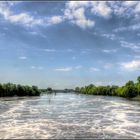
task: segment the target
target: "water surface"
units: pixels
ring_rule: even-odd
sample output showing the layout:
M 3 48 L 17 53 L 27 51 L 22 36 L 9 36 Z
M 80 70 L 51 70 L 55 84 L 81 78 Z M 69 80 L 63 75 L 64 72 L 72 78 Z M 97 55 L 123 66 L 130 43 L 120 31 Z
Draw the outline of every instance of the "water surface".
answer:
M 117 97 L 98 96 L 86 95 L 79 95 L 72 93 L 59 93 L 57 94 L 51 94 L 45 95 L 38 97 L 20 97 L 4 98 L 0 98 L 0 138 L 20 138 L 28 139 L 46 138 L 69 138 L 73 139 L 80 138 L 128 138 L 130 139 L 135 138 L 140 138 L 140 102 L 130 101 L 126 99 Z

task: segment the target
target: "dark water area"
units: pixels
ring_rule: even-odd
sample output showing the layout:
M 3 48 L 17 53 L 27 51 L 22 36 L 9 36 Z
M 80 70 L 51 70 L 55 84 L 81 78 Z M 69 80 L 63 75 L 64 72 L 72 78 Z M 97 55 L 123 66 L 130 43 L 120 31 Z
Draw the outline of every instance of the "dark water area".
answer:
M 135 138 L 140 138 L 140 102 L 132 101 L 122 98 L 118 97 L 98 96 L 86 95 L 71 93 L 60 93 L 56 94 L 49 94 L 43 95 L 39 97 L 24 97 L 0 98 L 0 139 L 6 138 L 27 139 L 34 139 L 49 138 L 47 139 L 56 138 L 68 138 L 72 139 L 81 138 L 99 138 L 101 139 L 126 138 L 130 139 Z

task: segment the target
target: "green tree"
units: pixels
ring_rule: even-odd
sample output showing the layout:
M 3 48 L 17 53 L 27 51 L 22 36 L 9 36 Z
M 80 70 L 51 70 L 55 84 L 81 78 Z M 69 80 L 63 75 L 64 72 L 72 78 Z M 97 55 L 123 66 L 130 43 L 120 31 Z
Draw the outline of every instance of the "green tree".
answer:
M 53 89 L 52 91 L 52 88 L 48 87 L 47 90 L 47 92 L 52 93 Z
M 140 85 L 140 76 L 139 77 L 138 75 L 137 80 Z

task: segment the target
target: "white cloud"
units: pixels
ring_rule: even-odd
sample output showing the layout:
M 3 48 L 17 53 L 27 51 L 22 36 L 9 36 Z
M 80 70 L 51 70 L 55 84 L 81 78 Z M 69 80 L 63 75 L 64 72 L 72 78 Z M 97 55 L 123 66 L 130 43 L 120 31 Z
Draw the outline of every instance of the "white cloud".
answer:
M 132 6 L 133 6 L 137 4 L 137 1 L 127 1 L 123 2 L 124 7 L 125 6 L 129 6 L 127 7 Z
M 123 2 L 117 1 L 118 2 L 108 1 L 70 1 L 66 3 L 66 8 L 64 11 L 64 18 L 75 24 L 80 27 L 84 29 L 89 27 L 93 27 L 95 25 L 95 21 L 87 18 L 87 17 L 85 14 L 86 10 L 88 9 L 92 14 L 102 16 L 100 17 L 108 18 L 110 17 L 112 13 L 113 13 L 118 16 L 128 17 L 133 16 L 135 16 L 136 13 L 140 11 L 140 3 L 139 3 L 135 1 L 127 1 Z M 113 40 L 114 38 L 112 35 L 111 39 Z M 133 10 L 132 7 L 132 6 L 135 6 Z M 136 5 L 137 3 L 137 7 Z
M 137 44 L 132 43 L 125 41 L 120 41 L 121 46 L 125 48 L 128 48 L 136 52 L 139 52 L 140 50 L 140 44 L 139 43 Z
M 130 62 L 123 63 L 119 64 L 123 67 L 121 68 L 124 68 L 128 70 L 135 70 L 140 69 L 140 60 L 134 60 Z
M 85 15 L 85 6 L 89 5 L 88 4 L 88 3 L 87 1 L 83 2 L 75 2 L 71 1 L 73 2 L 69 2 L 66 4 L 66 8 L 64 12 L 65 19 L 71 20 L 69 21 L 74 24 L 75 24 L 80 27 L 84 29 L 86 28 L 90 28 L 94 26 L 95 25 L 95 21 L 88 19 L 87 18 Z
M 120 27 L 115 29 L 114 28 L 113 32 L 119 32 L 123 31 L 128 30 L 128 27 Z
M 135 12 L 138 12 L 139 14 L 140 10 L 140 2 L 138 2 L 137 6 L 136 4 Z
M 32 66 L 29 68 L 33 69 L 42 70 L 44 68 L 41 66 Z
M 52 24 L 58 24 L 62 22 L 63 21 L 63 17 L 61 16 L 53 16 L 49 19 L 49 23 Z
M 37 18 L 33 17 L 30 13 L 14 13 L 11 9 L 12 4 L 4 2 L 1 2 L 0 5 L 0 16 L 1 14 L 4 18 L 6 20 L 12 23 L 19 24 L 21 24 L 25 26 L 31 26 L 31 27 L 35 25 L 42 25 L 44 26 L 58 24 L 64 21 L 65 20 L 69 20 L 71 14 L 72 20 L 73 21 L 69 21 L 75 24 L 80 27 L 85 29 L 87 27 L 93 27 L 94 25 L 94 21 L 90 21 L 92 20 L 86 18 L 84 12 L 86 11 L 78 10 L 78 11 L 75 9 L 74 8 L 86 5 L 89 2 L 69 2 L 66 4 L 67 9 L 65 9 L 64 14 L 63 16 L 53 16 L 49 18 L 45 17 L 41 18 Z M 83 17 L 78 17 L 79 13 L 82 12 L 81 15 Z
M 13 4 L 5 2 L 0 2 L 0 15 L 2 15 L 4 19 L 12 23 L 19 24 L 21 24 L 25 26 L 29 26 L 31 27 L 35 25 L 41 25 L 45 26 L 46 25 L 50 25 L 57 24 L 63 21 L 63 17 L 61 16 L 53 16 L 49 18 L 45 17 L 41 18 L 36 18 L 31 15 L 32 14 L 25 12 L 27 13 L 23 12 L 19 13 L 15 13 L 13 12 L 15 11 L 11 10 L 11 6 L 16 2 L 12 2 Z
M 68 1 L 70 2 L 66 3 L 66 7 L 69 9 L 75 9 L 80 7 L 84 7 L 89 5 L 89 1 Z
M 85 9 L 82 7 L 83 8 L 79 8 L 76 10 L 75 11 L 73 14 L 73 17 L 77 19 L 84 19 L 85 18 L 84 11 L 85 13 Z
M 27 13 L 22 13 L 14 14 L 13 10 L 12 12 L 10 8 L 11 4 L 9 3 L 4 2 L 0 2 L 0 15 L 1 15 L 3 16 L 5 20 L 7 20 L 12 23 L 17 23 L 22 24 L 26 26 L 40 25 L 44 23 L 43 22 L 42 19 L 36 19 L 32 16 Z
M 130 25 L 128 28 L 128 30 L 136 30 L 140 29 L 140 24 L 138 23 L 139 24 Z
M 44 24 L 42 23 L 44 22 L 40 19 L 36 19 L 28 14 L 26 13 L 19 13 L 21 14 L 9 15 L 7 18 L 7 20 L 11 21 L 10 22 L 23 24 L 27 26 L 40 25 Z
M 94 2 L 93 4 L 93 8 L 91 10 L 92 13 L 97 14 L 106 18 L 107 17 L 109 17 L 112 11 L 111 9 L 107 4 L 107 2 L 103 1 L 99 1 L 101 2 Z
M 24 60 L 28 58 L 25 56 L 20 56 L 19 59 L 20 59 Z
M 44 49 L 45 52 L 56 52 L 56 50 L 54 49 Z
M 12 23 L 21 24 L 27 26 L 42 25 L 44 26 L 58 24 L 64 21 L 67 21 L 76 25 L 84 29 L 94 27 L 95 23 L 96 22 L 92 19 L 89 19 L 85 13 L 88 11 L 95 15 L 98 15 L 103 17 L 106 18 L 110 17 L 113 12 L 116 15 L 125 17 L 128 16 L 132 16 L 134 17 L 139 14 L 140 10 L 140 2 L 136 1 L 125 1 L 123 2 L 119 1 L 115 2 L 111 1 L 69 1 L 67 2 L 66 2 L 64 11 L 63 15 L 55 15 L 51 17 L 34 17 L 31 13 L 23 12 L 19 13 L 15 13 L 13 9 L 16 2 L 0 2 L 0 16 L 1 14 L 4 18 L 6 20 Z M 131 28 L 138 29 L 140 28 L 140 26 L 136 26 Z M 118 30 L 125 30 L 125 26 L 123 29 L 123 27 Z M 114 38 L 112 37 L 111 37 L 112 39 Z
M 68 72 L 74 70 L 78 70 L 82 68 L 84 66 L 80 65 L 78 65 L 74 67 L 70 67 L 60 68 L 54 69 L 55 71 Z
M 120 16 L 125 18 L 129 17 L 130 19 L 130 17 L 135 18 L 137 17 L 140 11 L 140 2 L 138 1 L 116 1 L 118 2 L 114 1 L 110 1 L 107 3 L 109 3 L 112 10 L 115 15 Z
M 75 20 L 71 21 L 80 27 L 84 29 L 87 27 L 93 27 L 95 23 L 95 22 L 88 19 L 87 20 L 85 16 L 84 12 L 85 14 L 85 9 L 84 8 L 80 8 L 76 10 L 75 11 L 73 14 L 73 16 Z
M 116 38 L 115 34 L 102 34 L 101 36 L 108 38 L 112 40 L 115 40 Z
M 95 23 L 95 22 L 88 19 L 87 20 L 85 19 L 79 19 L 72 22 L 74 23 L 80 27 L 84 29 L 88 27 L 93 27 Z
M 55 69 L 55 71 L 66 72 L 72 71 L 72 67 L 67 67 L 65 68 L 59 68 Z
M 88 70 L 90 70 L 90 72 L 96 72 L 100 71 L 100 69 L 92 67 Z
M 66 2 L 64 11 L 63 15 L 55 15 L 51 17 L 34 17 L 31 13 L 23 12 L 19 13 L 15 13 L 13 9 L 16 2 L 0 2 L 0 16 L 1 14 L 4 18 L 6 20 L 12 23 L 19 24 L 21 24 L 25 26 L 31 26 L 31 27 L 35 25 L 48 26 L 56 24 L 58 24 L 64 21 L 69 21 L 67 22 L 72 23 L 83 29 L 90 28 L 94 27 L 95 23 L 95 20 L 87 17 L 87 15 L 85 14 L 87 11 L 91 13 L 90 14 L 98 15 L 102 17 L 106 18 L 110 17 L 113 12 L 116 15 L 125 17 L 132 16 L 134 17 L 139 14 L 140 10 L 140 2 L 136 1 L 126 1 L 122 2 L 118 1 L 117 2 L 109 1 L 69 1 L 67 2 Z M 127 30 L 126 27 L 121 27 L 120 29 L 116 29 L 116 31 L 122 31 Z M 135 25 L 132 27 L 129 28 L 132 29 L 139 29 L 140 27 L 139 25 Z M 114 36 L 103 35 L 110 39 L 114 40 Z M 133 10 L 132 8 L 133 6 Z
M 115 49 L 109 50 L 105 49 L 101 51 L 104 51 L 102 52 L 109 53 L 113 53 L 117 52 L 117 49 Z
M 113 30 L 113 32 L 117 32 L 128 31 L 133 30 L 134 31 L 140 29 L 140 24 L 139 23 L 137 24 L 131 25 L 127 27 L 120 27 Z

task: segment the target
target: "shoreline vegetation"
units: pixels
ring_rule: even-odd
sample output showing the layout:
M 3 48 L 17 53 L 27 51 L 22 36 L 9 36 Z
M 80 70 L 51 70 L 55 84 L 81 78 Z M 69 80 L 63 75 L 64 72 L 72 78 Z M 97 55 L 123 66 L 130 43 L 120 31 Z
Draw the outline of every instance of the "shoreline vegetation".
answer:
M 120 86 L 120 87 L 115 85 L 109 86 L 111 85 L 103 86 L 96 86 L 92 84 L 88 85 L 89 86 L 80 87 L 76 87 L 75 90 L 72 89 L 56 90 L 49 87 L 46 89 L 38 89 L 38 87 L 36 86 L 32 86 L 22 85 L 18 84 L 18 85 L 10 83 L 2 84 L 0 84 L 0 97 L 5 97 L 22 96 L 40 96 L 40 94 L 53 93 L 57 93 L 62 92 L 64 93 L 73 92 L 81 94 L 94 95 L 111 96 L 115 96 L 127 98 L 137 101 L 140 101 L 140 76 L 137 77 L 137 82 L 135 83 L 132 81 L 128 81 L 124 86 Z
M 125 85 L 120 87 L 115 85 L 109 86 L 110 85 L 106 86 L 96 86 L 92 84 L 88 85 L 89 86 L 80 87 L 76 87 L 75 90 L 76 93 L 86 94 L 95 95 L 112 96 L 117 96 L 127 98 L 134 100 L 140 101 L 140 76 L 137 77 L 137 82 L 135 83 L 132 81 L 128 81 Z
M 21 96 L 40 96 L 42 93 L 42 95 L 45 94 L 57 93 L 61 93 L 76 92 L 72 89 L 68 89 L 60 90 L 53 89 L 49 87 L 46 89 L 40 89 L 36 86 L 21 85 L 19 84 L 7 83 L 1 84 L 0 82 L 0 97 L 6 97 Z
M 64 93 L 75 92 L 75 90 L 71 89 L 53 89 L 49 87 L 46 89 L 40 89 L 42 93 L 45 93 L 43 94 L 48 93 Z
M 10 83 L 5 83 L 7 84 L 0 84 L 0 97 L 6 97 L 21 96 L 40 96 L 41 92 L 38 88 L 37 86 L 26 86 L 28 85 L 24 86 L 19 84 L 18 85 Z

